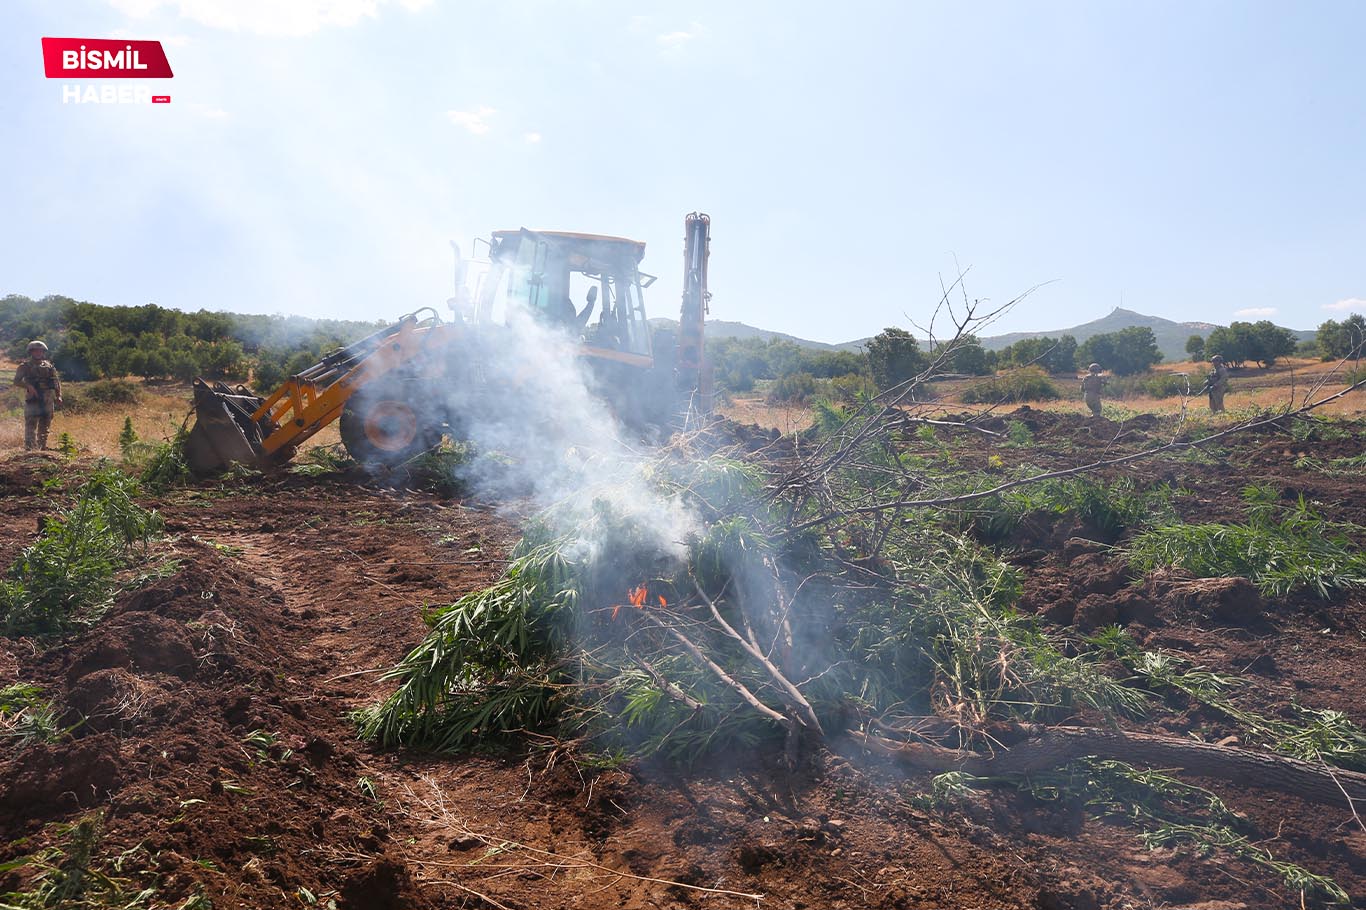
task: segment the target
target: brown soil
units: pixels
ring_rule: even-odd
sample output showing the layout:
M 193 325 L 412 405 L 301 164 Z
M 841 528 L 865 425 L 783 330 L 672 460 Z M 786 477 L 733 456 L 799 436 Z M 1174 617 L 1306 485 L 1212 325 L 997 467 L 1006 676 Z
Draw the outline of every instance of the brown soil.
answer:
M 0 638 L 0 682 L 38 682 L 78 727 L 60 743 L 0 750 L 0 863 L 60 839 L 54 825 L 103 809 L 109 856 L 142 844 L 161 905 L 172 907 L 201 889 L 217 908 L 298 908 L 306 892 L 341 908 L 952 907 L 1012 908 L 1280 907 L 1299 903 L 1276 876 L 1241 863 L 1143 847 L 1127 825 L 1097 820 L 1074 802 L 1049 802 L 1009 790 L 981 791 L 953 812 L 921 807 L 929 776 L 908 774 L 842 741 L 794 773 L 749 755 L 685 770 L 648 764 L 599 771 L 548 751 L 444 756 L 376 751 L 357 740 L 347 714 L 386 691 L 380 675 L 424 635 L 423 612 L 493 580 L 517 534 L 515 521 L 490 508 L 416 492 L 380 489 L 357 477 L 312 479 L 288 476 L 184 490 L 159 503 L 169 531 L 156 556 L 179 561 L 175 573 L 122 595 L 97 627 L 49 651 Z M 1248 676 L 1248 705 L 1272 713 L 1291 703 L 1338 708 L 1366 724 L 1366 593 L 1326 602 L 1307 596 L 1267 601 L 1243 580 L 1197 580 L 1172 572 L 1141 580 L 1087 529 L 1039 519 L 1010 542 L 1027 581 L 1023 605 L 1049 624 L 1086 630 L 1118 621 L 1147 646 L 1171 649 L 1210 669 Z M 1267 480 L 1322 503 L 1334 517 L 1366 523 L 1366 485 L 1292 467 L 1306 446 L 1270 432 L 1230 448 L 1217 465 L 1167 461 L 1144 468 L 1144 477 L 1175 480 L 1191 492 L 1176 503 L 1187 521 L 1240 516 L 1237 489 Z M 1235 810 L 1246 814 L 1275 855 L 1334 877 L 1360 901 L 1366 898 L 1366 833 L 1345 809 L 1312 806 L 1273 792 L 1211 784 Z M 1128 427 L 1024 409 L 1039 445 L 1027 450 L 954 442 L 964 463 L 998 452 L 1010 462 L 1079 463 L 1161 435 L 1158 425 Z M 42 456 L 0 459 L 0 543 L 9 554 L 31 539 L 48 505 L 40 480 L 69 468 Z M 1236 733 L 1216 716 L 1175 706 L 1136 728 L 1217 740 Z M 1360 452 L 1360 437 L 1308 445 L 1320 459 Z M 22 882 L 20 870 L 0 876 L 0 890 Z

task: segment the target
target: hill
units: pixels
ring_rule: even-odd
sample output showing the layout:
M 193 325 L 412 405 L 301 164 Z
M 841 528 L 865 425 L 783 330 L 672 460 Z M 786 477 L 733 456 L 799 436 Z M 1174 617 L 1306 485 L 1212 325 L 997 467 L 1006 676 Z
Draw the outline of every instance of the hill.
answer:
M 868 338 L 840 344 L 833 344 L 806 339 L 780 332 L 758 328 L 741 322 L 708 319 L 706 325 L 706 333 L 709 338 L 726 338 L 745 339 L 756 338 L 762 341 L 784 341 L 793 343 L 804 348 L 827 351 L 842 350 L 857 350 Z M 656 317 L 649 320 L 652 329 L 666 329 L 676 332 L 679 324 L 677 320 L 665 317 Z
M 1152 330 L 1165 360 L 1178 361 L 1186 359 L 1185 344 L 1192 334 L 1206 336 L 1218 325 L 1205 322 L 1179 322 L 1117 307 L 1104 317 L 1071 327 L 1045 331 L 1019 332 L 983 337 L 981 342 L 989 350 L 999 350 L 1022 339 L 1033 337 L 1071 335 L 1080 343 L 1095 335 L 1113 332 L 1133 326 L 1147 327 Z M 762 340 L 788 341 L 809 349 L 828 351 L 844 350 L 855 351 L 864 347 L 870 339 L 866 337 L 836 344 L 814 341 L 737 322 L 714 320 L 707 323 L 708 336 L 715 338 L 758 338 Z M 676 320 L 660 318 L 649 320 L 654 327 L 678 328 Z M 1315 338 L 1315 330 L 1291 330 L 1300 341 Z
M 1117 307 L 1104 317 L 1069 328 L 1050 331 L 1010 333 L 982 338 L 983 344 L 988 350 L 998 350 L 1021 339 L 1045 336 L 1057 337 L 1064 334 L 1072 335 L 1080 343 L 1095 335 L 1113 332 L 1133 326 L 1146 327 L 1152 330 L 1159 348 L 1168 362 L 1186 359 L 1185 344 L 1192 334 L 1206 336 L 1218 325 L 1205 322 L 1178 322 L 1160 317 L 1150 316 L 1126 309 Z M 1299 340 L 1311 339 L 1316 335 L 1313 330 L 1292 330 Z

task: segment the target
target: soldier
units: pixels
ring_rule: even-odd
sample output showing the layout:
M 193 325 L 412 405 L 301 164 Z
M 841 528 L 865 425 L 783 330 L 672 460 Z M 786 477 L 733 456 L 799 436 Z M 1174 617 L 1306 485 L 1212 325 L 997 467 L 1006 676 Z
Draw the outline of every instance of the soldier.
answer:
M 25 387 L 25 450 L 46 449 L 49 429 L 56 406 L 62 403 L 60 378 L 54 366 L 48 359 L 48 346 L 39 339 L 29 342 L 27 352 L 30 358 L 19 366 L 15 374 L 14 385 Z
M 1085 403 L 1089 408 L 1093 417 L 1101 417 L 1101 401 L 1100 394 L 1105 380 L 1101 374 L 1101 366 L 1097 363 L 1090 363 L 1088 373 L 1081 381 L 1081 387 Z
M 1221 355 L 1216 354 L 1211 359 L 1212 369 L 1208 376 L 1207 387 L 1210 411 L 1214 413 L 1222 413 L 1224 409 L 1224 397 L 1228 384 L 1228 370 Z

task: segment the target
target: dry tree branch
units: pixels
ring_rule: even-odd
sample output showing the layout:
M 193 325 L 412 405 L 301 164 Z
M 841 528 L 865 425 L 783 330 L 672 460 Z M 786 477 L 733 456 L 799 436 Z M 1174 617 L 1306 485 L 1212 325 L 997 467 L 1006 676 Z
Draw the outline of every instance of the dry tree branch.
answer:
M 837 435 L 820 443 L 802 465 L 781 480 L 770 489 L 767 498 L 772 501 L 789 489 L 806 484 L 816 477 L 827 473 L 849 457 L 879 427 L 888 416 L 896 412 L 916 390 L 945 372 L 945 367 L 963 346 L 963 338 L 974 330 L 994 322 L 1036 290 L 1039 284 L 993 310 L 978 316 L 979 302 L 966 302 L 965 312 L 960 315 L 949 309 L 955 329 L 954 335 L 948 342 L 935 346 L 933 327 L 939 313 L 946 305 L 954 288 L 961 286 L 965 273 L 961 272 L 955 282 L 945 289 L 928 328 L 923 329 L 912 322 L 914 327 L 926 333 L 935 355 L 933 361 L 919 374 L 883 391 L 873 398 L 866 407 L 879 409 L 847 440 Z M 825 454 L 833 445 L 833 451 Z
M 917 508 L 941 507 L 988 498 L 1010 490 L 1044 481 L 1091 472 L 1102 468 L 1135 462 L 1169 452 L 1196 448 L 1226 437 L 1302 416 L 1365 385 L 1366 379 L 1362 379 L 1327 397 L 1288 411 L 1251 419 L 1195 440 L 1178 440 L 1130 454 L 1100 460 L 1076 467 L 1044 472 L 1006 482 L 985 490 L 951 496 L 917 500 L 900 500 L 853 507 L 827 513 L 797 524 L 783 532 L 789 536 L 854 514 L 871 514 Z
M 1366 773 L 1343 770 L 1282 755 L 1213 744 L 1176 737 L 1088 727 L 1031 727 L 1031 738 L 989 756 L 966 750 L 951 749 L 928 743 L 906 743 L 858 730 L 847 731 L 851 737 L 869 749 L 928 771 L 963 771 L 982 776 L 1029 773 L 1049 769 L 1077 758 L 1095 756 L 1167 768 L 1178 767 L 1194 774 L 1274 789 L 1327 805 L 1345 805 L 1355 813 L 1354 804 L 1366 802 Z
M 790 708 L 796 712 L 798 721 L 823 736 L 824 732 L 811 705 L 801 693 L 763 653 L 755 644 L 740 634 L 725 620 L 714 603 L 694 580 L 694 586 L 698 594 L 709 608 L 712 615 L 724 633 L 736 641 L 749 656 L 762 666 L 765 671 L 776 684 L 780 695 Z
M 669 680 L 646 659 L 638 655 L 632 655 L 632 659 L 656 682 L 666 694 L 683 704 L 695 712 L 700 712 L 704 710 L 705 706 L 690 696 L 674 683 Z
M 757 697 L 749 688 L 729 674 L 705 654 L 698 645 L 675 628 L 662 621 L 647 611 L 643 616 L 671 635 L 684 647 L 697 663 L 711 671 L 724 683 L 730 687 L 759 713 L 788 727 L 794 726 L 796 721 L 770 707 Z

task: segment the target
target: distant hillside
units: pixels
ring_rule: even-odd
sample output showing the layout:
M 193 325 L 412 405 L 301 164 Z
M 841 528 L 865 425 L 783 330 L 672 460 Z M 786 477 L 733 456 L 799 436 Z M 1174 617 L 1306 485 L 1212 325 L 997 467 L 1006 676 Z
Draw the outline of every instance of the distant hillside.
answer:
M 1046 336 L 1055 337 L 1068 333 L 1082 343 L 1094 335 L 1115 332 L 1131 326 L 1149 327 L 1153 332 L 1159 348 L 1168 362 L 1186 360 L 1185 344 L 1192 334 L 1207 336 L 1217 325 L 1204 322 L 1178 322 L 1159 317 L 1149 316 L 1130 310 L 1117 307 L 1106 316 L 1074 327 L 1045 331 L 1010 333 L 982 338 L 983 345 L 990 350 L 998 350 L 1025 338 Z M 812 350 L 860 350 L 870 341 L 867 337 L 836 344 L 813 341 L 736 322 L 713 320 L 707 322 L 707 335 L 714 338 L 756 338 L 766 341 L 771 340 L 788 341 Z M 677 329 L 677 321 L 665 318 L 650 319 L 652 326 Z M 1291 330 L 1299 340 L 1315 338 L 1315 330 Z
M 1074 327 L 1049 331 L 1012 333 L 982 338 L 983 345 L 990 350 L 997 350 L 1026 338 L 1046 336 L 1057 337 L 1064 334 L 1072 335 L 1080 343 L 1095 335 L 1114 332 L 1133 326 L 1146 327 L 1153 331 L 1159 349 L 1167 361 L 1178 361 L 1186 359 L 1185 344 L 1192 334 L 1207 336 L 1217 325 L 1203 322 L 1177 322 L 1159 317 L 1148 316 L 1134 311 L 1117 307 L 1106 316 Z M 1291 330 L 1299 340 L 1313 339 L 1314 331 Z
M 740 339 L 757 338 L 766 342 L 771 340 L 791 342 L 805 348 L 816 350 L 827 350 L 856 349 L 861 342 L 852 342 L 838 345 L 804 339 L 784 333 L 757 328 L 744 323 L 721 320 L 708 320 L 706 324 L 706 335 L 710 338 L 735 338 Z M 679 325 L 677 320 L 664 317 L 656 317 L 648 320 L 653 329 L 668 329 L 676 331 Z

